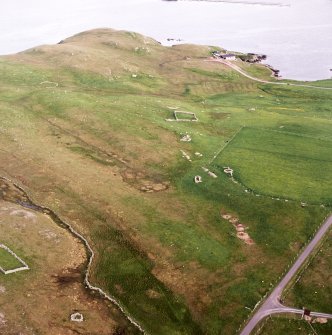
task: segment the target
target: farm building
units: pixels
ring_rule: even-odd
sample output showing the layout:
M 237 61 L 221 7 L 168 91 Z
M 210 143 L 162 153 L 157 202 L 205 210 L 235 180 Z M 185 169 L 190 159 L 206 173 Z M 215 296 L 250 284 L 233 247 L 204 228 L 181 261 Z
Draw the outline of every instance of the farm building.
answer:
M 224 54 L 220 55 L 220 58 L 227 60 L 233 61 L 231 60 L 236 60 L 236 55 L 232 54 Z
M 219 58 L 227 60 L 236 60 L 236 55 L 234 54 L 221 53 L 220 51 L 215 51 L 211 53 L 214 58 Z

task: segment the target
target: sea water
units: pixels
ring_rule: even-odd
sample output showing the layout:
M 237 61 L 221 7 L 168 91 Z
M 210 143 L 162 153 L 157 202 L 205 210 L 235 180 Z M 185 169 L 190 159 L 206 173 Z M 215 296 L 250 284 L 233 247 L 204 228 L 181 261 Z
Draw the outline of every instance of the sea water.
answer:
M 167 45 L 177 43 L 192 43 L 222 46 L 230 51 L 252 52 L 266 54 L 268 58 L 267 62 L 278 70 L 284 78 L 303 80 L 331 79 L 332 57 L 332 0 L 255 0 L 195 1 L 185 0 L 173 1 L 151 0 L 59 0 L 55 1 L 35 0 L 24 1 L 20 0 L 12 0 L 2 2 L 0 16 L 0 54 L 7 54 L 21 51 L 42 44 L 52 44 L 81 31 L 102 27 L 107 27 L 135 31 L 152 37 Z

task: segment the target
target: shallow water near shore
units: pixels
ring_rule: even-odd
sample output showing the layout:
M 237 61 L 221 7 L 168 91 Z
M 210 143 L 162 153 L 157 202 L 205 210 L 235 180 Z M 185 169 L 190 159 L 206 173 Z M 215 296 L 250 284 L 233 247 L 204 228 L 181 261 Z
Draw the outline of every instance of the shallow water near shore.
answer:
M 280 70 L 280 74 L 285 78 L 301 80 L 331 79 L 332 57 L 332 0 L 291 0 L 195 1 L 185 0 L 173 1 L 151 0 L 78 0 L 49 2 L 34 0 L 22 4 L 21 0 L 13 0 L 3 4 L 0 16 L 0 54 L 7 54 L 21 51 L 42 44 L 52 44 L 81 31 L 101 27 L 106 27 L 136 31 L 154 38 L 167 45 L 178 43 L 190 43 L 216 45 L 235 51 L 262 53 L 268 56 L 267 63 Z

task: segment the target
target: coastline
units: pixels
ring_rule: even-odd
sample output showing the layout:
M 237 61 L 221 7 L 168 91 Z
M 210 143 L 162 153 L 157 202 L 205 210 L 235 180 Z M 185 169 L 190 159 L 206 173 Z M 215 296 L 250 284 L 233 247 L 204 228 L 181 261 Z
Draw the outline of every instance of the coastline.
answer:
M 324 0 L 319 0 L 313 5 L 293 0 L 237 0 L 227 3 L 219 1 L 179 1 L 172 0 L 156 1 L 146 0 L 138 2 L 134 0 L 119 2 L 114 0 L 93 2 L 89 0 L 79 6 L 73 2 L 69 3 L 60 2 L 47 4 L 42 2 L 37 6 L 20 3 L 16 11 L 14 3 L 20 0 L 13 0 L 2 12 L 0 44 L 0 54 L 7 55 L 31 48 L 37 45 L 54 44 L 58 41 L 81 31 L 101 27 L 113 27 L 117 29 L 136 31 L 161 41 L 163 45 L 169 45 L 167 37 L 181 39 L 186 43 L 222 46 L 230 50 L 245 52 L 253 51 L 259 53 L 266 53 L 269 57 L 269 62 L 275 69 L 279 69 L 283 77 L 291 80 L 310 81 L 331 79 L 331 69 L 332 49 L 326 48 L 332 42 L 330 18 L 327 14 L 331 12 L 332 4 Z M 288 7 L 248 5 L 248 1 L 252 2 L 292 4 Z M 124 12 L 129 15 L 117 15 Z M 26 26 L 22 26 L 22 22 L 26 22 Z M 29 19 L 30 15 L 35 19 Z M 282 25 L 279 24 L 282 17 Z

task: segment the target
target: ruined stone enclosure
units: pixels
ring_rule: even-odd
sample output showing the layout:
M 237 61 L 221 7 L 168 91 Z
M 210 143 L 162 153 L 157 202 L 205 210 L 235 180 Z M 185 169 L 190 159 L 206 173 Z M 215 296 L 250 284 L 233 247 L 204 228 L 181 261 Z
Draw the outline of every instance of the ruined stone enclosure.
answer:
M 9 248 L 3 244 L 0 244 L 0 252 L 4 254 L 2 255 L 8 256 L 3 258 L 2 260 L 0 256 L 0 272 L 1 272 L 6 275 L 9 274 L 21 271 L 28 270 L 29 270 L 29 266 L 18 256 Z
M 166 119 L 166 121 L 170 121 L 185 122 L 197 122 L 198 120 L 195 113 L 191 112 L 183 111 L 174 111 L 173 114 L 174 118 L 172 119 Z
M 195 113 L 183 111 L 174 111 L 174 117 L 176 121 L 198 121 L 198 119 L 195 114 Z

